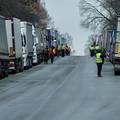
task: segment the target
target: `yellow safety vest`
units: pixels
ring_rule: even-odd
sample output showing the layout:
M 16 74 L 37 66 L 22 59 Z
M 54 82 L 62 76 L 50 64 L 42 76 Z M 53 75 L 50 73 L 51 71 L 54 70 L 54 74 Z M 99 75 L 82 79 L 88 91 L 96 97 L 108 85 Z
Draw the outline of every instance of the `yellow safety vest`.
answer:
M 103 54 L 99 53 L 96 53 L 96 63 L 102 63 L 103 62 L 101 57 L 99 57 Z

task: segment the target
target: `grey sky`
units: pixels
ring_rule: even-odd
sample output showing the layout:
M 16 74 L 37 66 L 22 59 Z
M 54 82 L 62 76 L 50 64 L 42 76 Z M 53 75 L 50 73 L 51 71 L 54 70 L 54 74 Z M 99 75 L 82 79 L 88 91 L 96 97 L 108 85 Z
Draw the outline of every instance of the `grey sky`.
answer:
M 64 33 L 64 32 L 68 32 L 73 37 L 74 41 L 74 47 L 76 51 L 76 54 L 79 55 L 83 55 L 84 53 L 84 44 L 85 44 L 88 37 L 89 33 L 87 30 L 80 27 L 80 21 L 79 10 L 78 6 L 79 0 L 45 0 L 46 6 L 47 9 L 51 17 L 53 17 L 55 24 L 55 25 L 59 30 L 60 31 Z

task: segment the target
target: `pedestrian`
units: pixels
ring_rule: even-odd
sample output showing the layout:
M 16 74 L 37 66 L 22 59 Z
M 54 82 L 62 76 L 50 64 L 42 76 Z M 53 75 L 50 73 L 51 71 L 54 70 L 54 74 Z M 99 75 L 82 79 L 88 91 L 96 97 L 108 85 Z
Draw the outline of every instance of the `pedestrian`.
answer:
M 58 44 L 55 48 L 57 58 L 58 56 L 59 58 L 59 55 Z
M 49 55 L 48 52 L 48 46 L 45 47 L 47 48 L 45 48 L 43 53 L 44 55 L 43 54 L 44 59 L 44 63 L 47 64 L 48 64 Z
M 56 48 L 55 47 L 51 48 L 53 49 L 53 53 L 55 57 L 56 55 Z
M 101 50 L 97 50 L 96 53 L 96 57 L 97 71 L 97 75 L 98 77 L 102 77 L 101 73 L 102 69 L 102 66 L 104 62 L 104 56 Z
M 65 54 L 68 56 L 70 54 L 70 50 L 68 46 L 67 45 L 66 43 L 65 49 L 63 50 L 65 50 Z
M 90 56 L 93 57 L 95 53 L 95 49 L 93 45 L 92 44 L 89 48 L 90 52 Z
M 64 48 L 65 48 L 63 44 L 61 44 L 61 56 L 64 57 L 65 56 L 65 52 Z
M 51 60 L 51 64 L 53 64 L 54 60 L 54 52 L 53 51 L 54 47 L 50 47 L 49 50 L 49 57 Z

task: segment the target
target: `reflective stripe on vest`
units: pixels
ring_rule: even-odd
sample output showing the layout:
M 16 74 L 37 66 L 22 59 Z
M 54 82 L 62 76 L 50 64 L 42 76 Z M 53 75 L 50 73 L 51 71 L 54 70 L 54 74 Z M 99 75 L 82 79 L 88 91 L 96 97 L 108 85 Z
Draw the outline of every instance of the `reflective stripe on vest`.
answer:
M 103 62 L 101 56 L 100 58 L 101 54 L 102 53 L 97 53 L 96 56 L 96 63 L 102 63 Z

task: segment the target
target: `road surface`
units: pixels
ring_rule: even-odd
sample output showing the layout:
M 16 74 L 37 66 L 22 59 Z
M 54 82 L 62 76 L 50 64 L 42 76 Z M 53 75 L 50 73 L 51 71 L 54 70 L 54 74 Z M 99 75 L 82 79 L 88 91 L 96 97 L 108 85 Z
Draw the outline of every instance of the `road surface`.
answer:
M 0 81 L 0 120 L 120 120 L 120 76 L 113 76 L 113 69 L 111 63 L 105 63 L 103 67 L 103 74 L 102 72 L 103 78 L 98 78 L 96 74 L 96 66 L 94 58 L 86 57 L 77 57 L 73 56 L 71 57 L 58 58 L 53 65 L 51 64 L 45 65 L 43 64 L 36 66 L 31 69 L 19 74 L 8 76 L 10 77 L 3 79 L 5 80 Z

